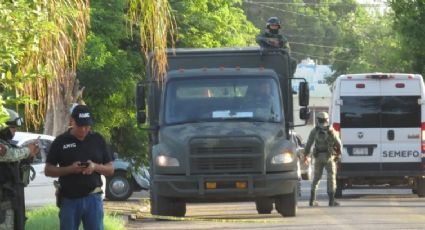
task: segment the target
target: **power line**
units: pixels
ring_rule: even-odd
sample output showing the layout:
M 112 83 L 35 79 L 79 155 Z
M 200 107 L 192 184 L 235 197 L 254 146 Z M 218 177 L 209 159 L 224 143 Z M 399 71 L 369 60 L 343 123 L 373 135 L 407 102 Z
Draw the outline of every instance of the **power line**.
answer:
M 343 49 L 347 51 L 351 50 L 350 49 L 345 47 L 333 46 L 329 46 L 316 44 L 308 43 L 307 43 L 291 42 L 288 43 L 293 44 L 308 46 L 311 46 L 325 48 L 332 48 L 330 49 L 338 48 Z
M 298 52 L 291 51 L 292 55 L 293 54 L 303 55 L 307 57 L 311 57 L 323 60 L 328 60 L 330 59 L 336 62 L 355 63 L 354 61 L 343 60 L 341 59 L 336 59 L 332 57 L 326 57 L 314 55 Z
M 285 10 L 275 7 L 266 5 L 259 3 L 254 2 L 249 0 L 244 0 L 244 2 L 250 4 L 257 5 L 261 7 L 272 9 L 283 12 L 288 13 L 289 13 L 301 16 L 308 17 L 318 18 L 320 19 L 319 17 L 315 16 L 308 15 L 299 13 L 297 12 Z

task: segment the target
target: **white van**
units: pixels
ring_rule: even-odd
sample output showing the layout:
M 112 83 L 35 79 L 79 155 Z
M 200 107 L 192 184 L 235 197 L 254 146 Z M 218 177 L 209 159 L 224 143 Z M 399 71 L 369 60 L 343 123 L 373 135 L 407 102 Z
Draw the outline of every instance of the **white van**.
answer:
M 330 107 L 330 121 L 335 130 L 339 132 L 343 146 L 341 160 L 337 169 L 337 196 L 342 196 L 342 190 L 353 185 L 398 185 L 407 184 L 411 186 L 413 193 L 417 193 L 419 197 L 425 197 L 425 107 L 424 82 L 422 76 L 418 74 L 381 73 L 367 73 L 363 74 L 351 74 L 339 76 L 334 83 L 332 99 Z

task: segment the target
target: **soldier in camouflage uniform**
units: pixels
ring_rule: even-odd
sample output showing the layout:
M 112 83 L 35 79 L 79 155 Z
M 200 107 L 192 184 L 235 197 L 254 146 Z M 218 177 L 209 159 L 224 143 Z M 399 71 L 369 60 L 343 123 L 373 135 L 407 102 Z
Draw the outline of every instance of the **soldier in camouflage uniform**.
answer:
M 266 31 L 258 36 L 257 36 L 256 40 L 259 45 L 264 48 L 280 48 L 289 50 L 289 48 L 288 41 L 286 37 L 279 33 L 279 29 L 281 28 L 280 21 L 277 17 L 272 17 L 268 19 L 266 26 L 267 31 Z
M 260 46 L 268 51 L 276 49 L 281 50 L 282 50 L 287 53 L 290 54 L 290 49 L 289 44 L 287 38 L 283 35 L 279 33 L 279 29 L 281 28 L 281 24 L 279 19 L 276 17 L 271 17 L 267 20 L 266 27 L 266 31 L 263 33 L 257 36 L 256 40 L 257 42 Z M 291 56 L 290 60 L 291 64 L 291 75 L 294 74 L 297 68 L 297 60 Z
M 311 187 L 311 195 L 309 203 L 310 206 L 318 206 L 316 199 L 316 193 L 319 181 L 322 175 L 324 167 L 327 171 L 327 191 L 329 198 L 329 206 L 339 206 L 339 203 L 335 201 L 336 181 L 336 170 L 335 157 L 338 155 L 337 150 L 341 148 L 341 142 L 337 134 L 333 128 L 329 126 L 329 115 L 325 112 L 319 112 L 317 115 L 317 125 L 310 133 L 305 148 L 305 161 L 310 153 L 311 148 L 314 142 L 314 174 L 313 181 Z
M 10 166 L 8 164 L 12 162 L 17 162 L 21 160 L 26 159 L 30 157 L 34 157 L 39 151 L 37 144 L 29 144 L 28 147 L 18 148 L 11 145 L 10 141 L 13 137 L 16 131 L 16 128 L 20 126 L 23 120 L 18 116 L 16 112 L 6 109 L 9 115 L 9 119 L 6 123 L 7 126 L 0 130 L 0 230 L 11 230 L 15 229 L 14 220 L 14 208 L 12 204 L 11 198 L 9 195 L 14 192 L 12 191 L 14 186 L 10 184 L 14 182 L 13 176 L 11 172 Z

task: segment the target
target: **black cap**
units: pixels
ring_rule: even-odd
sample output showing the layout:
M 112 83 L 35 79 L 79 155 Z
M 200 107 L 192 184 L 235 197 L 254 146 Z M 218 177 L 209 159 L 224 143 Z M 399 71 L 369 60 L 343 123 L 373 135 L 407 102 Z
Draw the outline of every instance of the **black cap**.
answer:
M 74 107 L 72 111 L 71 116 L 75 121 L 78 126 L 90 126 L 93 124 L 92 115 L 89 109 L 86 105 L 78 105 Z

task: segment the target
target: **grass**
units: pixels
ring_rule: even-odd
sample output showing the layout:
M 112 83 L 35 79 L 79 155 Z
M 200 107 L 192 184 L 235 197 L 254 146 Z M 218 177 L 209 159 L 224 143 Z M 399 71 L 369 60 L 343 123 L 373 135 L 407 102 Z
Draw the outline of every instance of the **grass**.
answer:
M 52 205 L 27 211 L 27 221 L 25 227 L 26 230 L 54 229 L 59 229 L 59 219 L 58 215 L 59 209 L 55 206 Z M 120 217 L 112 215 L 106 212 L 105 211 L 104 222 L 104 230 L 125 230 L 125 224 L 124 220 Z M 81 224 L 79 229 L 83 229 L 82 224 Z

